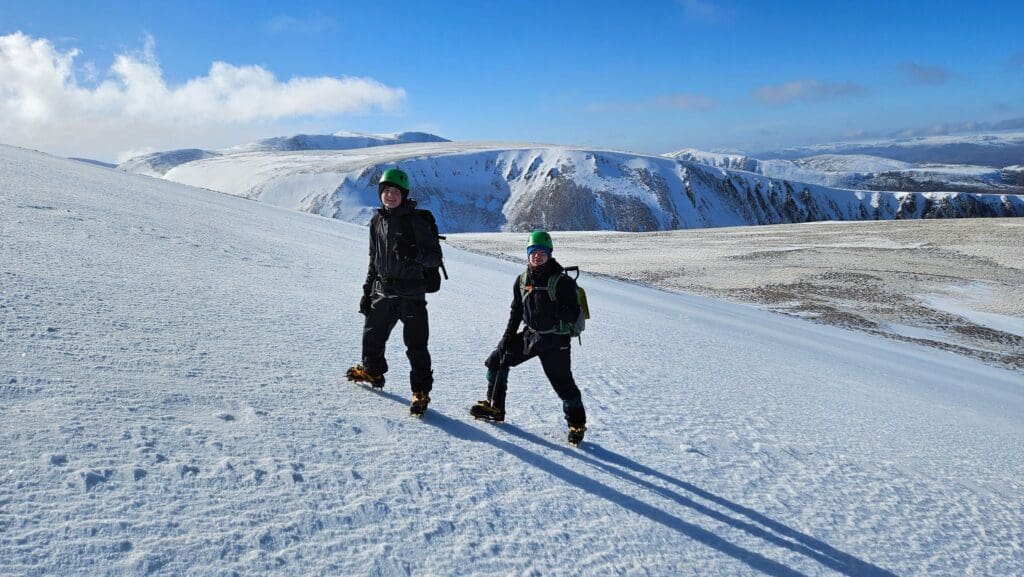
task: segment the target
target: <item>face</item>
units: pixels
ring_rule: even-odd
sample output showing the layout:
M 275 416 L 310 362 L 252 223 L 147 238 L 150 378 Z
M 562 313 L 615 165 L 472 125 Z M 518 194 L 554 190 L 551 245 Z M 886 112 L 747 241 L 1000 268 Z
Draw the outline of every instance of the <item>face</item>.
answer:
M 402 194 L 399 188 L 392 186 L 386 186 L 381 193 L 381 201 L 385 208 L 390 209 L 394 209 L 401 205 L 402 201 Z
M 549 259 L 547 252 L 542 250 L 536 250 L 530 254 L 528 258 L 531 267 L 537 267 L 541 266 L 546 263 Z

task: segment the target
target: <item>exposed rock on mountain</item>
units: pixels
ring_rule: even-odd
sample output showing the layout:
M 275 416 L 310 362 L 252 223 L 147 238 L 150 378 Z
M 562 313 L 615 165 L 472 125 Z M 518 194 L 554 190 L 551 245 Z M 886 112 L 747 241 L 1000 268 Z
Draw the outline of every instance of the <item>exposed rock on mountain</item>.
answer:
M 164 178 L 351 222 L 366 223 L 378 205 L 376 183 L 383 168 L 396 165 L 409 173 L 419 205 L 433 211 L 442 229 L 449 232 L 546 229 L 644 231 L 834 220 L 1024 216 L 1024 198 L 1011 195 L 980 195 L 954 192 L 920 193 L 845 190 L 706 165 L 678 159 L 618 152 L 546 147 L 443 142 L 431 142 L 330 151 L 249 151 L 228 153 L 184 163 L 166 172 Z

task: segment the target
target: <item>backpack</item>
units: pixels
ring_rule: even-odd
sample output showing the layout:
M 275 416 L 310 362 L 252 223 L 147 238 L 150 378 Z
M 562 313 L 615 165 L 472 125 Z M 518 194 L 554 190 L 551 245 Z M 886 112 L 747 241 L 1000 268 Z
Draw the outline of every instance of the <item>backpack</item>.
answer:
M 574 322 L 559 321 L 558 327 L 547 332 L 578 337 L 585 329 L 587 320 L 590 316 L 585 290 L 576 283 L 576 290 L 577 302 L 580 307 L 580 313 Z M 579 266 L 564 267 L 562 273 L 549 276 L 547 289 L 549 297 L 552 302 L 557 302 L 556 294 L 558 281 L 563 277 L 568 277 L 568 272 L 576 272 L 576 277 L 571 277 L 575 282 L 580 275 Z M 530 291 L 526 284 L 528 270 L 519 275 L 519 287 L 521 298 L 525 301 L 527 295 Z
M 449 279 L 444 263 L 442 254 L 441 265 L 434 267 L 423 267 L 424 280 L 426 293 L 434 293 L 439 291 L 441 283 L 441 274 L 443 273 L 445 281 Z M 423 209 L 415 209 L 414 214 L 423 218 L 429 224 L 429 229 L 438 240 L 446 240 L 445 236 L 440 235 L 435 218 L 431 211 Z M 413 236 L 412 230 L 411 215 L 405 219 L 405 226 L 410 236 Z

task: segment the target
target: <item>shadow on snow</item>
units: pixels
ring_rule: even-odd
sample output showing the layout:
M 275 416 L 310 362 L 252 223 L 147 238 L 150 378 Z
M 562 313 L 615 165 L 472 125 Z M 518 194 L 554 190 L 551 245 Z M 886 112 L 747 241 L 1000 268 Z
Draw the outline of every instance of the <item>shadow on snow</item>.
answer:
M 894 573 L 838 550 L 828 544 L 793 529 L 754 510 L 711 493 L 692 484 L 674 478 L 593 443 L 585 442 L 578 450 L 552 442 L 507 423 L 496 427 L 501 433 L 563 455 L 637 486 L 774 545 L 805 556 L 839 573 L 852 577 L 897 577 Z M 781 577 L 800 576 L 804 574 L 751 550 L 738 546 L 702 527 L 674 516 L 664 510 L 573 470 L 519 444 L 504 440 L 468 423 L 432 410 L 424 417 L 424 423 L 441 429 L 453 436 L 467 441 L 487 443 L 578 488 L 662 525 L 768 575 Z M 700 498 L 739 515 L 733 516 L 695 501 L 691 496 Z M 406 405 L 407 400 L 395 394 L 381 391 L 379 395 Z M 637 475 L 641 475 L 672 485 L 674 489 L 657 484 Z

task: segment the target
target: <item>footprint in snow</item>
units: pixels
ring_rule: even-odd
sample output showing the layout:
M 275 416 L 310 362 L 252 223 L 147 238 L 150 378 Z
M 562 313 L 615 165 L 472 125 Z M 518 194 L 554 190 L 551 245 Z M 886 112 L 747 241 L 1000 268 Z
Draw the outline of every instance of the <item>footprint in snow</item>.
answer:
M 77 486 L 82 488 L 85 492 L 89 492 L 101 484 L 111 479 L 114 472 L 113 469 L 105 469 L 101 470 L 93 469 L 87 470 L 79 470 L 72 474 L 69 482 L 69 486 L 73 487 Z
M 684 453 L 693 454 L 699 455 L 706 458 L 710 456 L 700 449 L 691 445 L 685 444 L 681 444 L 680 447 Z
M 193 476 L 197 475 L 201 470 L 197 467 L 189 465 L 180 464 L 176 467 L 180 477 L 183 478 L 190 475 Z

